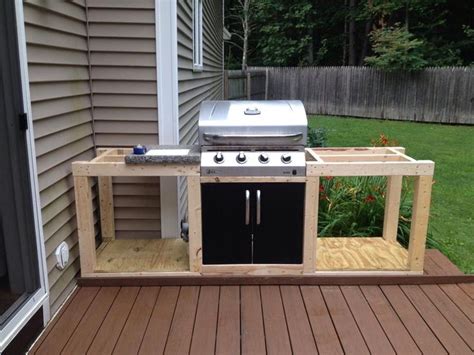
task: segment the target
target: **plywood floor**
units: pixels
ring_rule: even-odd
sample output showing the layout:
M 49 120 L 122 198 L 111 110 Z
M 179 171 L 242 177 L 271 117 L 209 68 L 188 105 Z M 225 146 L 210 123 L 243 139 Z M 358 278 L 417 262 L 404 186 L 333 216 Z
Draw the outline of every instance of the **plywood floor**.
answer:
M 97 257 L 96 272 L 129 272 L 152 271 L 170 272 L 177 271 L 189 271 L 188 244 L 181 239 L 177 238 L 171 239 L 158 239 L 142 240 L 132 239 L 128 240 L 124 239 L 116 240 L 105 242 L 99 247 Z
M 474 283 L 462 284 L 339 286 L 258 286 L 177 286 L 149 287 L 79 287 L 31 350 L 31 354 L 207 354 L 340 354 L 344 353 L 363 354 L 472 354 L 474 347 Z M 461 272 L 442 255 L 428 250 L 426 274 L 457 275 Z
M 345 271 L 350 270 L 368 271 L 375 270 L 407 270 L 408 255 L 408 251 L 396 242 L 391 242 L 378 237 L 371 238 L 349 237 L 340 237 L 338 238 L 318 238 L 317 243 L 317 250 L 316 269 L 320 271 L 341 270 Z

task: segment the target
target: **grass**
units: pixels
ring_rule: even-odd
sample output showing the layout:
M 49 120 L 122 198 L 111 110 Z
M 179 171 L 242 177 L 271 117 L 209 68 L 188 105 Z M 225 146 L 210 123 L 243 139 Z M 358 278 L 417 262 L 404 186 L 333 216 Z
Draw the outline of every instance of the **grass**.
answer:
M 370 146 L 373 139 L 377 139 L 381 133 L 397 141 L 399 146 L 405 147 L 407 154 L 417 159 L 431 160 L 435 161 L 435 171 L 430 222 L 430 229 L 434 238 L 441 246 L 442 252 L 463 271 L 467 273 L 474 273 L 474 127 L 419 123 L 369 119 L 348 118 L 320 116 L 310 116 L 310 126 L 317 128 L 322 127 L 327 130 L 327 146 Z

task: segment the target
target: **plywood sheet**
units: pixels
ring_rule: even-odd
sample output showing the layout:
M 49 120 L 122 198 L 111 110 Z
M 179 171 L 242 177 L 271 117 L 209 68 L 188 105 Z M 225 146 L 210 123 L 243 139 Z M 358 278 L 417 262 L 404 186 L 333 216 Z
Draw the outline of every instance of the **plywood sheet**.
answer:
M 166 272 L 179 271 L 189 271 L 188 244 L 180 239 L 177 238 L 173 239 L 131 240 L 124 239 L 120 240 L 114 240 L 107 243 L 98 254 L 97 259 L 96 272 L 133 272 L 156 271 Z
M 316 249 L 317 247 L 316 271 L 343 270 L 362 270 L 366 271 L 377 270 L 407 270 L 408 251 L 395 241 L 388 241 L 378 237 L 369 238 L 353 237 L 334 237 L 329 238 L 318 238 Z

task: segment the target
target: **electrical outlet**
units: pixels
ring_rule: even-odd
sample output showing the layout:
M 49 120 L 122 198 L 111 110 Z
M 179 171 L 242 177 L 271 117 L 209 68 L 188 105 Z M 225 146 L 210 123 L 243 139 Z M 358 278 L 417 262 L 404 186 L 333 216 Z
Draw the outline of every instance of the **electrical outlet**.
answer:
M 69 250 L 68 246 L 66 242 L 62 242 L 55 250 L 55 254 L 57 262 L 56 267 L 60 270 L 64 270 L 69 261 Z

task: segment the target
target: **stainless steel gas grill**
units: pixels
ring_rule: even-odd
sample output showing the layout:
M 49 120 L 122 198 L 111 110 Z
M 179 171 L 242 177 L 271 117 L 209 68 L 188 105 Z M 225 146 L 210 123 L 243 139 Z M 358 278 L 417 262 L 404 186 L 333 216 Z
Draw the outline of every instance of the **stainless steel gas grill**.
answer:
M 217 177 L 201 185 L 202 207 L 203 264 L 302 264 L 305 183 L 295 178 L 306 174 L 304 148 L 307 135 L 307 121 L 304 107 L 300 101 L 209 101 L 202 104 L 199 121 L 199 139 L 201 147 L 201 176 Z M 290 176 L 286 181 L 275 182 L 275 176 Z M 232 176 L 245 177 L 242 182 L 233 181 Z M 218 177 L 231 177 L 223 183 Z
M 305 155 L 304 151 L 307 135 L 307 120 L 305 111 L 301 101 L 282 101 L 207 101 L 202 103 L 199 118 L 199 141 L 201 148 L 201 175 L 208 176 L 305 176 Z

